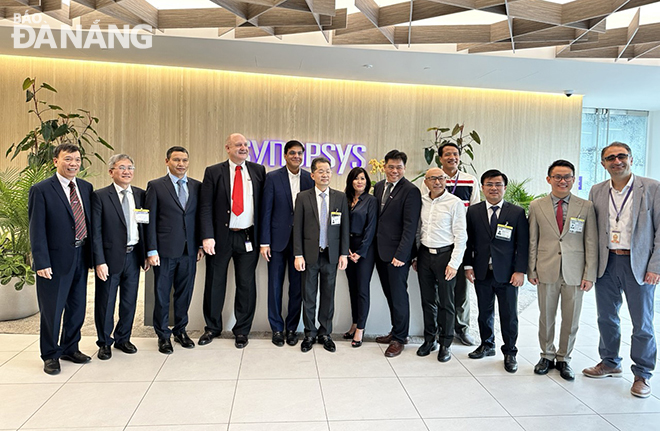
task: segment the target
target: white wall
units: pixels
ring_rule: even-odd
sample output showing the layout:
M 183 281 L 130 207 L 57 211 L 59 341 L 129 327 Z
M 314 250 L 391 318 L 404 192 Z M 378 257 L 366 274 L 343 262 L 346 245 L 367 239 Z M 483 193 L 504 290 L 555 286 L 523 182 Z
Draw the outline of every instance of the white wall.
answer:
M 650 111 L 648 119 L 649 131 L 647 145 L 647 170 L 646 175 L 657 180 L 660 180 L 660 111 Z

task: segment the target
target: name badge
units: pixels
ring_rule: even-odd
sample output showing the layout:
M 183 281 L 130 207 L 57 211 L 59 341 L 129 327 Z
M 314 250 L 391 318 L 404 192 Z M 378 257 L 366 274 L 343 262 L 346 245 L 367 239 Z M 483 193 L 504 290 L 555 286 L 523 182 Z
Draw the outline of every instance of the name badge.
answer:
M 614 230 L 610 232 L 610 243 L 615 244 L 620 244 L 621 242 L 621 232 L 619 231 L 614 231 Z
M 252 241 L 247 241 L 246 240 L 245 245 L 246 252 L 252 252 L 253 250 L 253 246 L 251 242 Z
M 341 223 L 341 212 L 331 212 L 331 225 L 340 225 Z
M 135 218 L 137 223 L 146 224 L 150 223 L 149 222 L 149 210 L 147 209 L 136 209 L 134 210 Z
M 569 229 L 569 233 L 582 233 L 584 228 L 585 220 L 580 218 L 572 217 L 571 219 L 570 217 Z
M 496 229 L 495 238 L 498 239 L 506 241 L 511 241 L 513 229 L 513 227 L 511 226 L 506 225 L 498 224 Z

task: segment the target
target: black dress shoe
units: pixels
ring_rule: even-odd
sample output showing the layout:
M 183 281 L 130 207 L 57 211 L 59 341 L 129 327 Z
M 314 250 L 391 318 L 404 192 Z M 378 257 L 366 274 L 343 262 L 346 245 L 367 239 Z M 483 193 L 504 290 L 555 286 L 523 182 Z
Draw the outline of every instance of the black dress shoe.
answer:
M 298 335 L 295 330 L 291 330 L 293 331 L 287 331 L 286 334 L 286 343 L 290 346 L 294 346 L 297 344 L 298 340 Z
M 183 348 L 190 349 L 194 348 L 195 347 L 195 343 L 193 342 L 185 331 L 184 331 L 179 334 L 175 334 L 173 337 L 174 341 L 180 344 Z
M 313 344 L 315 344 L 316 340 L 314 337 L 311 337 L 305 336 L 301 344 L 301 351 L 304 353 L 310 351 L 312 348 Z
M 336 350 L 336 346 L 334 342 L 329 335 L 322 335 L 318 336 L 318 342 L 319 344 L 323 344 L 324 349 L 330 352 L 335 352 Z
M 159 337 L 158 342 L 158 351 L 164 354 L 169 354 L 173 353 L 173 347 L 171 342 L 169 338 L 165 339 L 160 339 Z
M 470 335 L 468 331 L 464 331 L 466 332 L 458 332 L 455 334 L 455 338 L 460 341 L 463 345 L 470 346 L 472 346 L 476 344 L 473 337 Z
M 73 362 L 79 364 L 88 363 L 91 359 L 92 358 L 88 356 L 79 351 L 77 351 L 67 355 L 62 355 L 60 359 Z
M 115 348 L 116 348 L 127 354 L 133 354 L 137 353 L 137 348 L 134 344 L 129 341 L 125 341 L 127 342 L 119 343 L 115 343 Z
M 53 358 L 51 359 L 46 359 L 44 362 L 44 371 L 46 374 L 53 375 L 59 374 L 61 370 L 60 363 L 58 359 Z
M 490 347 L 484 344 L 481 344 L 478 348 L 468 354 L 468 357 L 472 359 L 480 359 L 486 356 L 494 356 L 495 354 L 495 349 L 494 347 Z
M 284 344 L 284 336 L 282 332 L 280 331 L 274 331 L 272 335 L 272 343 L 278 347 L 282 347 Z
M 449 361 L 451 358 L 451 348 L 448 346 L 441 345 L 439 350 L 438 357 L 438 361 L 443 362 L 443 363 Z
M 546 359 L 547 358 L 541 358 L 537 364 L 536 364 L 534 369 L 534 373 L 539 375 L 543 375 L 547 374 L 550 369 L 554 368 L 554 361 Z
M 200 338 L 198 342 L 200 346 L 208 344 L 212 342 L 213 338 L 216 338 L 218 335 L 208 330 L 206 330 Z
M 438 346 L 437 342 L 434 340 L 432 341 L 425 341 L 418 349 L 416 353 L 417 355 L 421 357 L 428 356 L 431 352 L 437 350 Z
M 504 367 L 507 372 L 511 373 L 515 373 L 518 369 L 518 364 L 515 356 L 506 354 L 505 356 L 504 354 Z
M 575 379 L 575 375 L 573 371 L 567 362 L 563 361 L 557 361 L 556 363 L 556 367 L 559 372 L 560 372 L 560 376 L 564 379 L 569 381 L 573 381 Z
M 97 355 L 100 360 L 109 360 L 112 356 L 111 346 L 104 345 L 100 347 Z
M 355 332 L 352 333 L 347 331 L 343 335 L 343 339 L 347 339 L 348 340 L 353 339 Z
M 235 338 L 235 347 L 239 349 L 245 348 L 248 344 L 248 336 L 246 335 L 236 335 Z

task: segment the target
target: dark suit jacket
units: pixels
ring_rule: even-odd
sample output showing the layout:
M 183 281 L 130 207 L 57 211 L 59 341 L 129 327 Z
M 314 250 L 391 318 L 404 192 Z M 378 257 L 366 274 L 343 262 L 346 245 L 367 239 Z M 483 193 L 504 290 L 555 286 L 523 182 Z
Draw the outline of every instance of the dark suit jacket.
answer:
M 379 258 L 383 261 L 389 262 L 394 258 L 405 263 L 411 259 L 421 211 L 421 194 L 419 188 L 403 177 L 393 190 L 388 200 L 381 209 L 380 203 L 385 187 L 385 180 L 378 182 L 374 187 L 374 195 L 378 202 L 379 214 L 376 238 Z
M 75 222 L 70 203 L 56 175 L 55 175 L 30 187 L 28 207 L 30 234 L 34 271 L 51 267 L 54 274 L 67 274 L 72 266 L 75 248 Z M 79 178 L 75 180 L 81 197 L 86 221 L 88 234 L 87 241 L 83 249 L 84 266 L 89 269 L 92 265 L 92 231 L 91 216 L 92 209 L 91 198 L 93 188 L 91 184 Z
M 214 238 L 217 246 L 221 244 L 225 244 L 228 239 L 229 226 L 231 211 L 231 190 L 229 166 L 229 160 L 207 167 L 205 172 L 200 195 L 200 239 Z M 265 168 L 258 164 L 246 161 L 246 167 L 249 173 L 253 190 L 254 220 L 254 235 L 253 242 L 257 243 L 259 236 L 258 224 L 261 199 L 265 175 Z
M 319 253 L 320 235 L 319 212 L 315 193 L 316 187 L 301 192 L 297 195 L 293 229 L 294 235 L 294 256 L 304 256 L 306 265 L 312 265 L 317 262 Z M 348 255 L 350 234 L 349 225 L 349 213 L 347 201 L 344 193 L 329 188 L 328 227 L 328 253 L 330 263 L 336 264 L 340 255 Z M 331 225 L 331 212 L 341 212 L 341 221 L 339 225 Z
M 181 206 L 173 183 L 168 174 L 163 177 L 148 182 L 145 198 L 145 206 L 150 212 L 149 216 L 150 221 L 145 230 L 145 251 L 157 250 L 160 257 L 171 258 L 177 258 L 182 256 L 187 245 L 187 256 L 195 256 L 200 244 L 197 226 L 197 217 L 201 182 L 188 177 L 188 190 L 189 194 L 185 209 Z
M 366 256 L 375 238 L 378 215 L 378 208 L 379 204 L 377 199 L 372 195 L 363 193 L 359 196 L 357 205 L 350 211 L 351 252 L 359 254 L 362 257 Z
M 294 210 L 287 167 L 285 166 L 266 174 L 260 211 L 260 227 L 261 235 L 259 243 L 265 245 L 269 245 L 273 251 L 282 252 L 287 246 L 291 237 L 294 218 Z M 315 186 L 308 170 L 300 169 L 300 192 L 307 190 Z
M 109 274 L 117 274 L 122 272 L 126 257 L 126 246 L 127 228 L 119 196 L 114 185 L 114 183 L 104 188 L 95 191 L 92 196 L 92 228 L 94 265 L 107 264 Z M 138 261 L 143 265 L 145 259 L 144 240 L 144 224 L 138 223 L 139 242 L 135 246 L 134 252 L 138 254 Z M 144 207 L 145 199 L 145 191 L 131 185 L 136 210 Z
M 491 234 L 490 221 L 485 200 L 469 207 L 467 213 L 467 226 L 468 236 L 467 247 L 464 257 L 464 265 L 473 267 L 476 279 L 484 280 L 487 275 L 489 260 L 492 256 L 493 276 L 498 283 L 508 283 L 514 272 L 526 273 L 528 264 L 529 236 L 529 228 L 524 209 L 507 202 L 503 203 L 498 220 L 498 224 L 506 224 L 513 227 L 512 237 L 510 241 L 498 239 Z

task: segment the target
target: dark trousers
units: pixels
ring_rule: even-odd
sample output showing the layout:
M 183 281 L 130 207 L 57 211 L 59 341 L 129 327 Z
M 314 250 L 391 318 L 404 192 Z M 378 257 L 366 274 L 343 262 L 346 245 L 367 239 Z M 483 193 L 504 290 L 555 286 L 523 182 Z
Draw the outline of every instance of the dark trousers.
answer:
M 318 335 L 330 335 L 332 332 L 332 322 L 334 314 L 335 287 L 336 283 L 337 265 L 329 262 L 328 252 L 326 248 L 326 251 L 319 254 L 318 260 L 313 264 L 306 263 L 306 268 L 302 275 L 303 283 L 303 289 L 302 293 L 303 301 L 303 320 L 306 337 L 314 337 Z M 318 313 L 318 318 L 319 328 L 316 327 L 316 315 L 317 293 L 320 293 Z
M 160 266 L 154 266 L 154 280 L 155 300 L 153 316 L 154 329 L 160 339 L 168 339 L 173 332 L 176 336 L 184 331 L 188 323 L 188 312 L 192 296 L 196 271 L 196 255 L 190 256 L 185 253 L 182 257 L 173 258 L 160 257 Z M 170 331 L 169 323 L 170 294 L 173 288 L 174 327 Z
M 236 335 L 249 335 L 256 307 L 256 280 L 255 275 L 259 254 L 253 241 L 253 248 L 252 252 L 247 252 L 245 246 L 248 236 L 247 231 L 230 231 L 227 244 L 216 244 L 216 255 L 207 255 L 207 264 L 203 308 L 203 312 L 206 324 L 205 329 L 215 334 L 220 334 L 223 328 L 222 311 L 224 307 L 227 282 L 227 273 L 230 260 L 234 261 L 235 284 L 236 288 L 235 292 L 234 311 L 236 322 L 231 331 Z M 254 239 L 254 234 L 249 236 Z
M 72 266 L 66 274 L 57 268 L 52 268 L 52 279 L 46 279 L 36 275 L 37 293 L 40 312 L 40 344 L 41 358 L 44 360 L 53 358 L 57 359 L 63 355 L 69 355 L 79 350 L 78 345 L 81 338 L 81 330 L 85 316 L 88 269 L 84 266 L 83 247 L 75 248 Z
M 375 247 L 373 243 L 369 248 L 366 255 L 361 257 L 356 264 L 349 258 L 346 270 L 351 305 L 352 323 L 356 324 L 358 329 L 365 329 L 370 306 L 370 284 L 373 273 L 375 262 Z M 351 250 L 358 249 L 353 243 L 359 244 L 362 240 L 362 236 L 351 236 Z
M 468 284 L 465 275 L 464 265 L 460 265 L 456 277 L 456 284 L 454 292 L 455 316 L 455 332 L 459 334 L 464 334 L 469 330 L 470 320 L 470 303 L 468 291 Z
M 296 270 L 294 266 L 294 259 L 292 241 L 290 240 L 285 249 L 280 252 L 275 251 L 271 249 L 271 257 L 268 263 L 268 318 L 272 331 L 296 331 L 300 321 L 302 301 L 301 290 L 301 273 Z M 289 285 L 288 294 L 288 298 L 287 317 L 285 322 L 282 316 L 282 303 L 284 279 L 286 271 L 288 274 Z
M 475 287 L 477 295 L 479 312 L 478 321 L 481 339 L 481 343 L 490 347 L 495 347 L 494 326 L 494 307 L 495 297 L 497 297 L 499 312 L 502 336 L 504 343 L 502 350 L 503 354 L 516 356 L 517 352 L 516 344 L 518 333 L 518 325 L 517 306 L 518 288 L 509 283 L 500 283 L 495 280 L 493 276 L 492 270 L 488 270 L 485 280 L 475 280 Z
M 140 266 L 137 250 L 127 254 L 122 272 L 115 274 L 109 274 L 105 282 L 95 276 L 95 322 L 97 333 L 97 346 L 111 346 L 114 342 L 123 343 L 130 340 L 135 313 L 140 272 Z M 118 289 L 119 291 L 119 319 L 115 328 L 114 322 L 115 306 Z M 114 328 L 114 338 L 111 336 Z
M 451 258 L 451 250 L 437 254 L 431 254 L 426 246 L 421 246 L 419 252 L 417 263 L 417 270 L 420 288 L 424 323 L 424 335 L 425 341 L 434 341 L 437 335 L 440 343 L 445 346 L 450 346 L 454 337 L 454 291 L 456 284 L 456 277 L 449 281 L 445 280 L 445 270 Z
M 410 311 L 407 281 L 410 267 L 410 261 L 408 261 L 401 267 L 394 267 L 390 261 L 383 261 L 378 257 L 376 260 L 376 267 L 383 290 L 389 306 L 392 328 L 391 332 L 393 340 L 404 343 L 409 334 L 409 325 Z
M 647 284 L 639 285 L 633 275 L 630 263 L 630 256 L 617 255 L 610 253 L 606 270 L 602 277 L 597 280 L 595 291 L 598 315 L 598 323 L 600 335 L 599 350 L 600 357 L 607 366 L 612 368 L 620 366 L 622 359 L 619 355 L 619 351 L 621 340 L 621 331 L 619 313 L 622 302 L 622 293 L 625 293 L 629 311 L 633 326 L 630 356 L 634 363 L 631 368 L 634 375 L 650 379 L 655 366 L 657 351 L 653 322 L 654 316 L 654 300 L 655 286 Z

